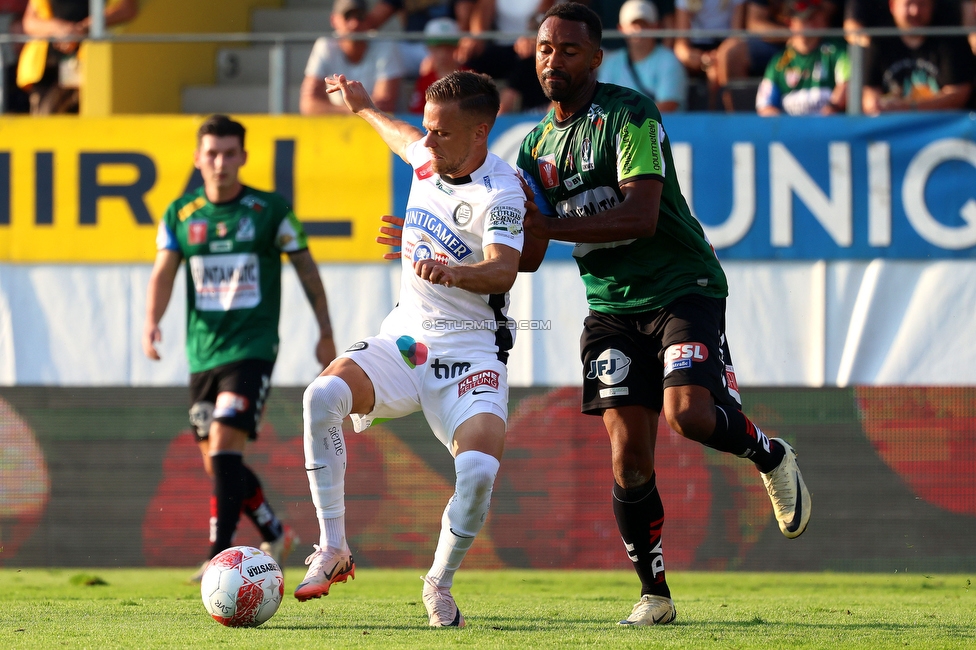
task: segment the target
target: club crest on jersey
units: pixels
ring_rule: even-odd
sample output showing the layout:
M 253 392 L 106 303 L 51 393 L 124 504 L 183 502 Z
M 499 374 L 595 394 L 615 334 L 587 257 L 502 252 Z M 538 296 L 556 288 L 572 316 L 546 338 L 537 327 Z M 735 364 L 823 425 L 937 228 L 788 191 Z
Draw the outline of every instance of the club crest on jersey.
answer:
M 599 379 L 603 384 L 611 386 L 621 383 L 628 376 L 631 359 L 616 349 L 608 348 L 601 353 L 596 359 L 591 359 L 586 379 Z
M 592 171 L 595 167 L 592 145 L 589 138 L 584 138 L 581 144 L 580 160 L 581 158 L 580 168 L 582 172 Z
M 664 357 L 665 367 L 664 373 L 666 376 L 675 370 L 691 368 L 693 363 L 697 363 L 702 362 L 708 359 L 708 349 L 704 344 L 696 342 L 688 342 L 671 345 L 666 349 Z
M 207 221 L 190 221 L 187 225 L 187 241 L 189 245 L 199 245 L 207 242 Z
M 537 159 L 540 177 L 542 184 L 545 189 L 555 189 L 559 184 L 558 171 L 555 154 L 548 154 Z
M 235 238 L 236 241 L 253 241 L 255 237 L 255 227 L 253 221 L 248 217 L 242 217 L 239 221 Z
M 453 212 L 453 221 L 459 226 L 464 226 L 470 221 L 473 214 L 472 208 L 467 202 L 462 202 L 457 205 Z
M 421 166 L 415 169 L 415 175 L 419 180 L 423 180 L 429 178 L 433 175 L 432 165 L 432 161 L 429 161 Z

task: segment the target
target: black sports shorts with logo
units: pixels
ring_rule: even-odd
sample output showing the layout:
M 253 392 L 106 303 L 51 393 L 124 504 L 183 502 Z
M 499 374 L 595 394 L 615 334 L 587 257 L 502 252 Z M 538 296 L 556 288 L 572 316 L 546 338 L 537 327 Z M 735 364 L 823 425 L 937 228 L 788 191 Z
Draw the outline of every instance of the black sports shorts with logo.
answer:
M 189 412 L 191 424 L 199 441 L 208 439 L 210 423 L 215 420 L 221 423 L 247 432 L 249 440 L 255 440 L 265 404 L 270 390 L 270 381 L 274 365 L 271 361 L 256 359 L 246 359 L 190 375 L 190 389 L 191 407 Z
M 585 321 L 580 343 L 584 374 L 582 413 L 601 416 L 605 409 L 640 404 L 657 412 L 662 410 L 664 388 L 669 386 L 696 385 L 708 389 L 717 403 L 741 408 L 734 370 L 725 334 L 725 299 L 689 294 L 677 299 L 664 308 L 635 314 L 607 314 L 591 310 Z

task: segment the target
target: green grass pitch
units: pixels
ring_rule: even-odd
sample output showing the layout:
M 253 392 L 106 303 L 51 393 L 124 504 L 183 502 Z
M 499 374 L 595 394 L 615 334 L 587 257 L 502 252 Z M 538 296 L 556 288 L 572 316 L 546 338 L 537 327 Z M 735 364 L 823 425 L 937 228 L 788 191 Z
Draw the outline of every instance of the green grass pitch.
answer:
M 628 572 L 507 570 L 503 571 L 460 571 L 452 590 L 468 622 L 464 629 L 428 629 L 420 594 L 422 569 L 396 570 L 361 568 L 355 580 L 333 586 L 330 596 L 300 604 L 291 595 L 302 571 L 287 571 L 285 599 L 277 614 L 260 628 L 228 629 L 211 620 L 203 608 L 198 587 L 184 582 L 193 569 L 80 569 L 0 568 L 0 648 L 339 648 L 419 648 L 453 646 L 467 648 L 794 648 L 976 648 L 976 590 L 969 575 L 718 573 L 670 572 L 669 577 L 679 614 L 675 624 L 653 628 L 621 628 L 615 622 L 628 614 L 638 595 L 637 577 Z

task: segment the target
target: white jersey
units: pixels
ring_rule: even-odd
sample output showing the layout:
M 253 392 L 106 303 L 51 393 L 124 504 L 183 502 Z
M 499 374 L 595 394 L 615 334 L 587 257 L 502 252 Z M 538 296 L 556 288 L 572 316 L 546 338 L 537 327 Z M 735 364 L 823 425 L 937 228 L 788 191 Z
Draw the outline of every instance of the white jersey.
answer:
M 406 147 L 406 156 L 414 171 L 402 234 L 402 272 L 398 305 L 384 321 L 381 332 L 395 336 L 408 335 L 436 349 L 462 351 L 469 354 L 492 355 L 504 362 L 514 342 L 514 331 L 507 318 L 509 294 L 480 295 L 462 289 L 433 284 L 418 277 L 414 269 L 415 261 L 428 258 L 452 266 L 475 264 L 485 259 L 484 248 L 491 244 L 505 245 L 521 252 L 523 244 L 524 195 L 515 169 L 490 152 L 484 164 L 469 176 L 455 180 L 433 173 L 429 152 L 419 140 Z

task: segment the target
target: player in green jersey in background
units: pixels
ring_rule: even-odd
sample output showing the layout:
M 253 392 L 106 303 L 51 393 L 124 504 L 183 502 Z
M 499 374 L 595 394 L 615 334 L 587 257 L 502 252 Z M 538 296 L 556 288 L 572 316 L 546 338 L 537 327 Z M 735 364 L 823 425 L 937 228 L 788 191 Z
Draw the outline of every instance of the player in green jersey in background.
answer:
M 790 446 L 780 439 L 770 439 L 742 413 L 732 362 L 725 336 L 726 277 L 699 223 L 691 214 L 678 186 L 669 141 L 654 101 L 630 89 L 596 82 L 602 58 L 602 27 L 596 13 L 573 1 L 549 9 L 539 30 L 536 51 L 537 75 L 553 107 L 522 143 L 517 165 L 534 192 L 538 211 L 530 211 L 525 218 L 525 232 L 539 239 L 573 242 L 590 309 L 580 341 L 584 369 L 582 412 L 602 417 L 611 441 L 614 513 L 624 544 L 642 583 L 641 598 L 622 625 L 652 625 L 672 622 L 677 614 L 665 576 L 662 537 L 664 508 L 655 483 L 654 453 L 659 416 L 662 410 L 670 427 L 686 438 L 753 461 L 762 474 L 782 533 L 790 539 L 799 536 L 808 524 L 811 503 Z
M 325 291 L 316 265 L 308 249 L 303 228 L 283 196 L 246 187 L 239 181 L 239 169 L 247 160 L 244 126 L 224 116 L 215 114 L 199 128 L 194 163 L 202 174 L 203 186 L 171 203 L 159 225 L 156 257 L 147 292 L 147 307 L 142 343 L 145 354 L 155 361 L 161 357 L 155 347 L 162 339 L 159 323 L 169 302 L 180 261 L 186 259 L 187 315 L 187 352 L 191 375 L 191 419 L 207 472 L 215 481 L 211 500 L 210 557 L 231 546 L 242 509 L 252 519 L 265 541 L 261 546 L 281 564 L 298 539 L 272 512 L 255 473 L 242 462 L 247 440 L 254 440 L 268 393 L 279 342 L 278 328 L 281 296 L 281 253 L 288 254 L 321 329 L 315 356 L 325 367 L 336 357 Z M 207 563 L 191 578 L 199 581 Z

